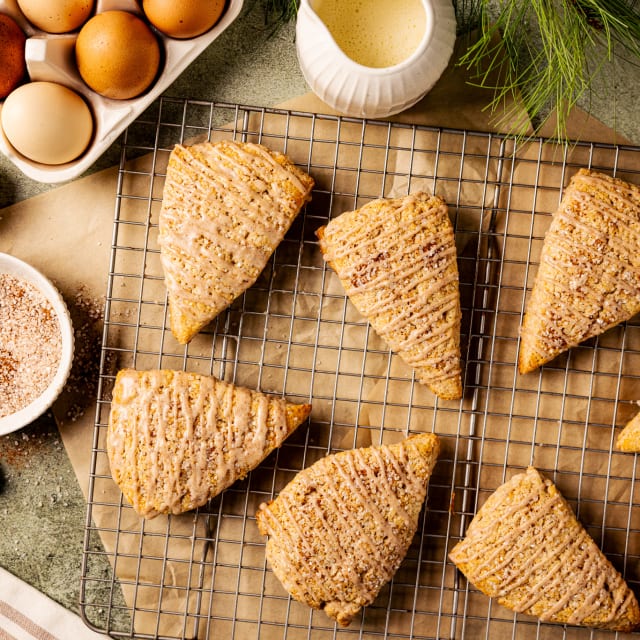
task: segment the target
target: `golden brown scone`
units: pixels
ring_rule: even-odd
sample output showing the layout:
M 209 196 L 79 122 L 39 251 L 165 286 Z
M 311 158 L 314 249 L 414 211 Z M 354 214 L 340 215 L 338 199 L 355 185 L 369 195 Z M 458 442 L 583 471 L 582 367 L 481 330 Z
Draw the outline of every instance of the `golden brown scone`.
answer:
M 159 240 L 163 270 L 168 291 L 171 329 L 177 340 L 184 345 L 234 300 L 255 282 L 302 207 L 310 198 L 314 180 L 297 167 L 284 155 L 257 144 L 230 141 L 208 142 L 188 146 L 176 145 L 169 158 L 159 222 Z
M 574 346 L 630 318 L 640 310 L 640 188 L 609 176 L 582 168 L 573 176 L 545 237 L 538 271 L 523 321 L 518 362 L 520 374 L 532 371 Z
M 442 399 L 459 399 L 462 394 L 460 358 L 460 330 L 461 316 L 457 259 L 454 235 L 446 203 L 441 198 L 420 192 L 402 198 L 374 200 L 357 210 L 344 213 L 316 231 L 326 261 L 338 275 L 352 303 L 369 321 L 374 329 L 405 362 L 415 369 L 418 379 Z
M 275 574 L 289 593 L 297 600 L 317 609 L 322 609 L 342 626 L 347 626 L 361 608 L 373 602 L 380 590 L 394 575 L 405 556 L 415 534 L 429 479 L 439 452 L 439 440 L 434 434 L 419 434 L 393 445 L 355 449 L 327 456 L 296 475 L 274 501 L 260 506 L 256 516 L 260 533 L 269 536 L 266 547 L 266 556 Z
M 636 453 L 640 453 L 640 413 L 639 413 L 628 422 L 619 434 L 616 443 L 617 448 L 625 452 Z
M 532 467 L 524 473 L 516 475 L 496 490 L 480 509 L 467 530 L 466 537 L 453 548 L 448 556 L 474 586 L 509 609 L 537 617 L 545 621 L 630 632 L 640 623 L 640 610 L 635 596 L 619 573 L 614 568 L 576 518 L 570 507 L 550 480 L 544 478 Z
M 180 513 L 201 506 L 253 469 L 288 437 L 309 415 L 312 406 L 291 404 L 283 398 L 247 389 L 207 376 L 179 371 L 163 370 L 139 371 L 124 368 L 117 375 L 113 393 L 107 437 L 107 451 L 113 478 L 138 514 L 150 518 L 162 513 Z

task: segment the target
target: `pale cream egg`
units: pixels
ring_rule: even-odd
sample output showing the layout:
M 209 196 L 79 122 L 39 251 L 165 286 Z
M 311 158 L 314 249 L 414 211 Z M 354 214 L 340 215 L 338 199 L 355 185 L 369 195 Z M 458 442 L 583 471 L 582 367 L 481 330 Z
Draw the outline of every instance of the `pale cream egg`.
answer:
M 94 0 L 17 0 L 20 8 L 27 19 L 37 28 L 50 33 L 65 33 L 79 28 L 89 17 L 93 9 Z
M 57 165 L 72 161 L 81 155 L 90 143 L 93 133 L 93 118 L 87 103 L 77 93 L 62 85 L 50 82 L 30 82 L 15 89 L 5 100 L 0 113 L 0 122 L 6 138 L 16 151 L 32 161 L 50 165 Z

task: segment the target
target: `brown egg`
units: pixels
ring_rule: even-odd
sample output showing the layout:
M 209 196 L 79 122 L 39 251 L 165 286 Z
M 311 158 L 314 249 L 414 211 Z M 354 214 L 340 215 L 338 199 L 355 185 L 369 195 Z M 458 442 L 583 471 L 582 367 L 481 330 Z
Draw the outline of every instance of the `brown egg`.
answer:
M 94 0 L 18 0 L 18 5 L 27 19 L 37 28 L 50 33 L 63 33 L 75 30 L 86 21 L 93 9 Z
M 183 39 L 195 37 L 209 30 L 219 19 L 223 12 L 225 5 L 225 0 L 143 0 L 143 9 L 149 21 L 161 32 L 171 37 Z
M 160 63 L 160 46 L 157 39 L 147 24 L 133 14 L 125 11 L 113 10 L 97 14 L 85 24 L 78 35 L 75 48 L 77 67 L 82 78 L 87 85 L 96 92 L 106 97 L 116 99 L 130 99 L 142 93 L 154 82 Z
M 6 97 L 22 80 L 25 76 L 26 68 L 24 56 L 26 36 L 16 22 L 9 16 L 4 14 L 0 14 L 0 99 Z

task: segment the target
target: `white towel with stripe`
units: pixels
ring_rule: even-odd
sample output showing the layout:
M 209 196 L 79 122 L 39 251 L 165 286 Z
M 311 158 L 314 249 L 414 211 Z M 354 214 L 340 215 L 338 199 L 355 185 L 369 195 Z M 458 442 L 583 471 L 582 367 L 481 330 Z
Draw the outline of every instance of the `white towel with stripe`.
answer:
M 105 640 L 108 636 L 93 631 L 87 627 L 79 616 L 63 607 L 36 589 L 0 567 L 0 640 Z

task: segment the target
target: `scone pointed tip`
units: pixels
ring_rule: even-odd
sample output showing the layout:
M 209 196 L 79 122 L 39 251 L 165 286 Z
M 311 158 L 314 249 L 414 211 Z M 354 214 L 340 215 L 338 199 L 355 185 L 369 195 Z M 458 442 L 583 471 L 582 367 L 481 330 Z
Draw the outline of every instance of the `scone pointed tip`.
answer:
M 458 400 L 462 397 L 463 391 L 461 377 L 461 373 L 444 381 L 437 383 L 423 381 L 423 383 L 430 388 L 433 393 L 443 400 Z
M 341 626 L 348 626 L 364 605 L 373 602 L 383 585 L 391 579 L 406 554 L 417 529 L 419 516 L 426 496 L 427 485 L 439 451 L 438 437 L 434 434 L 416 434 L 398 443 L 347 450 L 326 456 L 297 474 L 272 502 L 260 505 L 256 517 L 260 533 L 269 536 L 266 548 L 267 562 L 285 588 L 295 599 L 316 609 L 321 609 Z
M 449 552 L 449 558 L 476 588 L 509 609 L 536 617 L 543 621 L 628 632 L 640 625 L 640 609 L 634 593 L 577 519 L 571 508 L 554 484 L 531 466 L 525 472 L 517 474 L 497 489 L 480 508 L 468 528 L 465 537 Z
M 458 399 L 462 396 L 460 338 L 461 315 L 456 247 L 454 233 L 445 200 L 425 192 L 416 192 L 403 197 L 372 200 L 357 210 L 344 212 L 316 231 L 325 261 L 336 273 L 348 297 L 377 333 L 402 360 L 415 371 L 418 380 L 443 399 Z
M 638 413 L 625 425 L 618 435 L 616 442 L 616 447 L 621 451 L 629 453 L 640 453 L 640 413 Z

